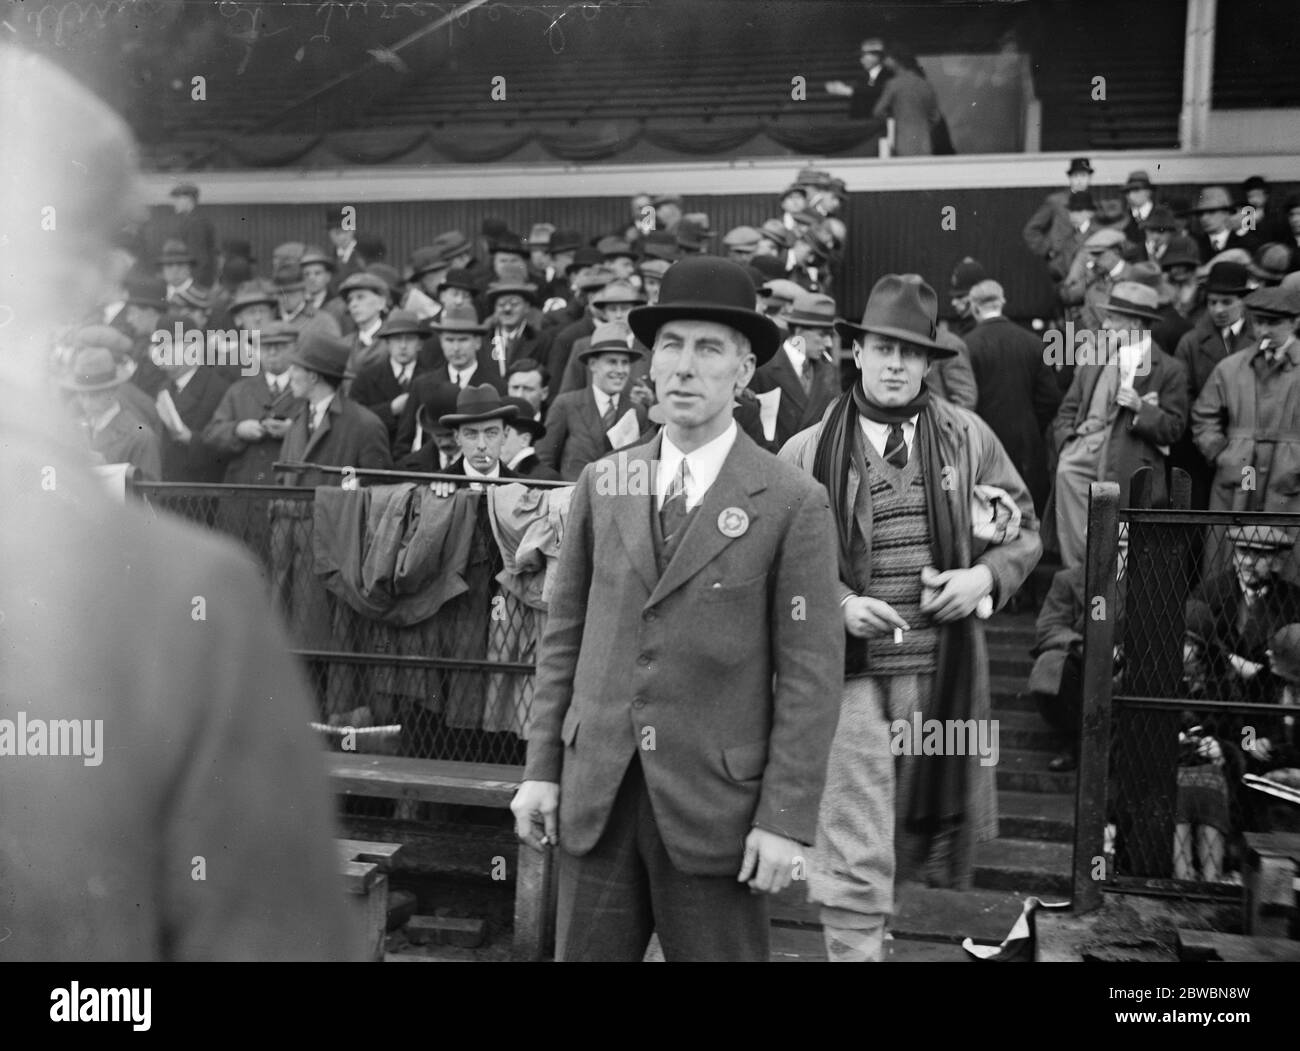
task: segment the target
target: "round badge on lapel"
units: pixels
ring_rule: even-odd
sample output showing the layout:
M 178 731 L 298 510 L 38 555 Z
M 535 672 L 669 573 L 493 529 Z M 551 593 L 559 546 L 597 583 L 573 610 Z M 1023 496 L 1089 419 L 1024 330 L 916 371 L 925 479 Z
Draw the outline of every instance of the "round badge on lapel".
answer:
M 725 508 L 720 514 L 717 523 L 719 531 L 728 538 L 737 538 L 744 534 L 749 526 L 749 518 L 745 511 L 736 507 Z

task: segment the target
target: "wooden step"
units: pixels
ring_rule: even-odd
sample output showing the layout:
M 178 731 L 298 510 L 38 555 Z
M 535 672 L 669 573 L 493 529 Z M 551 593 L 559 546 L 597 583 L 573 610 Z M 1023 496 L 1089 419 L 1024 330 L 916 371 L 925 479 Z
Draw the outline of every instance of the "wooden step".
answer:
M 1019 792 L 1009 790 L 997 792 L 999 831 L 1003 837 L 1070 843 L 1074 838 L 1075 795 L 1067 793 Z
M 1048 770 L 1047 766 L 1053 755 L 1051 751 L 1008 749 L 1002 749 L 997 766 L 997 786 L 999 793 L 1005 790 L 1018 792 L 1072 794 L 1076 785 L 1076 772 L 1057 773 Z
M 1038 840 L 1011 838 L 1000 838 L 977 845 L 975 853 L 975 886 L 984 889 L 1010 891 L 1020 895 L 1035 895 L 1056 899 L 1069 894 L 1071 885 L 1072 844 Z

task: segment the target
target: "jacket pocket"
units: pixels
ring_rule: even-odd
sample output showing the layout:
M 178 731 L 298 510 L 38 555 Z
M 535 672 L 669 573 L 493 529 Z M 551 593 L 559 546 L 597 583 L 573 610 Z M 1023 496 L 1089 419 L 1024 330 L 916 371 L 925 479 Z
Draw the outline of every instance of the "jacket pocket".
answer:
M 764 587 L 769 575 L 765 572 L 757 576 L 739 582 L 715 581 L 708 581 L 701 589 L 704 601 L 713 602 L 728 602 L 740 597 L 748 597 L 754 594 L 759 594 Z
M 753 780 L 761 777 L 766 768 L 768 753 L 768 741 L 761 741 L 748 744 L 735 746 L 723 750 L 722 756 L 724 769 L 731 778 L 737 781 Z
M 561 740 L 564 745 L 570 747 L 574 745 L 581 721 L 576 708 L 571 705 L 567 711 L 561 729 Z

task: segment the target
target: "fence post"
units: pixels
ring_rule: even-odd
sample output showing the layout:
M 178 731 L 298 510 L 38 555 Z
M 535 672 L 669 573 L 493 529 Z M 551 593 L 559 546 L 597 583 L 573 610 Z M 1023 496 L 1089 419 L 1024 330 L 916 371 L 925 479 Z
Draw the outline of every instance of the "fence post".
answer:
M 1072 889 L 1073 910 L 1079 913 L 1092 911 L 1101 905 L 1101 882 L 1094 877 L 1095 860 L 1103 856 L 1109 748 L 1110 705 L 1116 593 L 1115 566 L 1118 526 L 1119 487 L 1115 482 L 1093 483 L 1090 488 L 1085 569 L 1085 612 L 1081 723 L 1077 784 Z

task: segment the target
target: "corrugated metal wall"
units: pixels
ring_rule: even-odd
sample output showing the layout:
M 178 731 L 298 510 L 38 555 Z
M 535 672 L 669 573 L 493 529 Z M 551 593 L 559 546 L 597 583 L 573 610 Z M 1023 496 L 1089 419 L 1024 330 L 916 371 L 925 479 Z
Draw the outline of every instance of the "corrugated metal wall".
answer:
M 954 263 L 967 254 L 976 257 L 1007 289 L 1009 314 L 1023 318 L 1051 314 L 1055 297 L 1042 264 L 1025 248 L 1020 231 L 1045 194 L 1041 188 L 858 193 L 849 198 L 843 217 L 850 230 L 840 307 L 845 316 L 860 314 L 873 281 L 886 272 L 920 272 L 940 293 L 941 310 L 947 307 L 945 291 Z M 386 241 L 389 262 L 401 266 L 415 247 L 428 243 L 439 233 L 453 228 L 475 235 L 486 217 L 500 218 L 525 236 L 533 222 L 547 221 L 596 236 L 621 228 L 630 219 L 628 202 L 617 198 L 541 198 L 533 199 L 392 202 L 358 205 L 358 229 L 379 234 Z M 317 205 L 205 205 L 221 238 L 249 239 L 264 271 L 275 244 L 302 239 L 326 247 L 325 210 Z M 686 211 L 707 211 L 715 229 L 724 232 L 735 225 L 756 225 L 779 211 L 774 195 L 687 196 Z M 1194 201 L 1196 186 L 1161 186 L 1167 195 Z M 1277 201 L 1296 188 L 1296 184 L 1274 184 L 1273 193 Z M 943 229 L 944 208 L 954 208 L 955 230 Z M 169 210 L 162 209 L 158 218 L 165 222 Z

